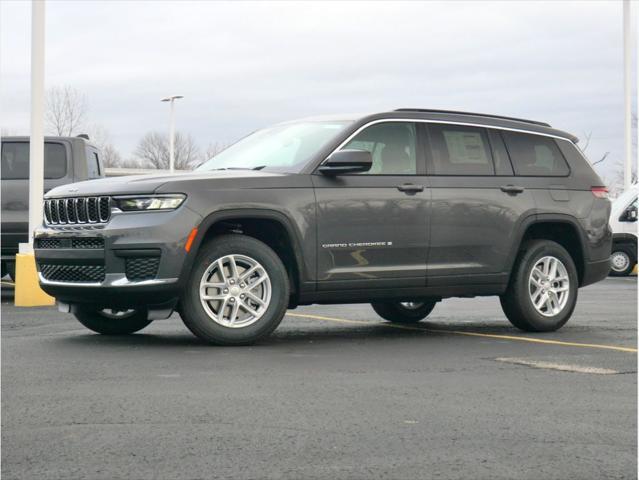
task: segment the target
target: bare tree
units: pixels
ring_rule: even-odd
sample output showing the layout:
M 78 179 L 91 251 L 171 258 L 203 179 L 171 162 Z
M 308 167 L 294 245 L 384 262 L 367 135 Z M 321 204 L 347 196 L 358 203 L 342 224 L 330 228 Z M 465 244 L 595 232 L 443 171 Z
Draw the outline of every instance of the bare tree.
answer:
M 148 132 L 140 141 L 134 153 L 135 157 L 139 159 L 144 165 L 150 168 L 169 169 L 169 146 L 168 135 L 158 132 Z M 185 135 L 178 132 L 175 136 L 175 169 L 187 170 L 190 169 L 199 162 L 201 157 L 200 151 L 191 135 Z
M 67 85 L 52 87 L 47 91 L 46 100 L 46 111 L 45 118 L 48 131 L 54 135 L 65 136 L 70 136 L 79 134 L 84 126 L 86 114 L 88 109 L 88 103 L 85 95 L 76 89 Z
M 93 124 L 88 130 L 91 143 L 93 143 L 100 151 L 100 157 L 104 167 L 113 167 L 122 166 L 122 158 L 119 152 L 112 143 L 110 133 L 101 125 Z
M 215 142 L 209 143 L 204 153 L 203 160 L 205 161 L 210 159 L 214 157 L 223 151 L 228 148 L 229 144 L 215 141 Z

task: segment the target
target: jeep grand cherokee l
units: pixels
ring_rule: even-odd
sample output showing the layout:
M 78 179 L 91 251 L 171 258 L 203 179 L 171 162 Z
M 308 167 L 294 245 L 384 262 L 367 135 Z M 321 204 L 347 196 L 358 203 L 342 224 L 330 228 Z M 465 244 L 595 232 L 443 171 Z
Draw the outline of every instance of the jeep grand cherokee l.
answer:
M 604 185 L 576 146 L 577 138 L 543 123 L 489 115 L 433 110 L 403 109 L 356 118 L 338 117 L 302 120 L 276 125 L 251 134 L 190 173 L 95 180 L 53 189 L 46 195 L 44 225 L 36 231 L 35 253 L 42 287 L 89 329 L 106 334 L 130 334 L 177 310 L 188 328 L 203 341 L 219 344 L 247 344 L 266 336 L 278 326 L 287 308 L 314 303 L 369 303 L 387 321 L 408 323 L 423 320 L 444 297 L 499 295 L 505 314 L 515 327 L 529 331 L 551 331 L 560 328 L 572 315 L 579 288 L 605 278 L 610 268 L 611 234 L 608 224 L 610 206 Z

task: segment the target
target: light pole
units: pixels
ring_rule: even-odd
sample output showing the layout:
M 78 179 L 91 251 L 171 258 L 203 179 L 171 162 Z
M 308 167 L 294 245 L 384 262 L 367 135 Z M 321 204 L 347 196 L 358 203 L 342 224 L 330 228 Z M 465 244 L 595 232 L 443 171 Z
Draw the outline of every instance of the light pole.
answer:
M 184 98 L 182 95 L 175 95 L 166 97 L 161 100 L 163 102 L 170 102 L 170 120 L 169 143 L 169 153 L 170 157 L 169 168 L 171 173 L 175 172 L 174 171 L 175 156 L 174 152 L 175 132 L 174 104 L 174 100 Z
M 624 170 L 624 191 L 629 189 L 631 185 L 632 169 L 632 133 L 631 120 L 632 109 L 631 56 L 632 47 L 631 38 L 631 4 L 630 0 L 623 0 L 623 41 L 624 63 L 624 138 L 625 149 Z

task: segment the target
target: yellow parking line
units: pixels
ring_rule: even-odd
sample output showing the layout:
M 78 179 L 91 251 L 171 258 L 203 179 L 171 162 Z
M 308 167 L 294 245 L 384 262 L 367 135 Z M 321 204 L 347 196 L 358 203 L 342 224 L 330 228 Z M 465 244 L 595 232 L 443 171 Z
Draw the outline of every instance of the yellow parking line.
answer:
M 479 337 L 484 337 L 505 340 L 573 347 L 611 350 L 630 353 L 636 353 L 639 351 L 635 348 L 620 346 L 572 342 L 508 335 L 482 333 L 441 329 L 432 329 L 422 328 L 414 326 L 389 323 L 376 323 L 347 319 L 308 314 L 287 313 L 288 316 L 351 324 L 371 326 L 381 326 L 406 330 L 421 331 Z

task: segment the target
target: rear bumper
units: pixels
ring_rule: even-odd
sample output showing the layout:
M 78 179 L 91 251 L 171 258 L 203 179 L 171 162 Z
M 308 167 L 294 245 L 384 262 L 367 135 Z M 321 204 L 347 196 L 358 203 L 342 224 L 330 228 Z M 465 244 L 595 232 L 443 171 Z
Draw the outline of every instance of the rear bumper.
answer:
M 605 260 L 601 260 L 593 262 L 586 262 L 584 266 L 584 270 L 580 288 L 597 282 L 606 279 L 610 271 L 610 259 L 606 258 Z

